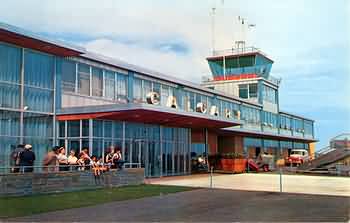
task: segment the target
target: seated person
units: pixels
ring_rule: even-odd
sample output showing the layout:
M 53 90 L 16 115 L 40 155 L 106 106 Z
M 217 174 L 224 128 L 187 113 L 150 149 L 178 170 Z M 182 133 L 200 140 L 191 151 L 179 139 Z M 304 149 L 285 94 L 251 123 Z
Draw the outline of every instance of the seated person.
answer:
M 113 159 L 112 159 L 114 164 L 118 169 L 122 169 L 124 162 L 122 159 L 122 157 L 121 150 L 119 149 L 117 149 L 115 154 L 113 155 Z

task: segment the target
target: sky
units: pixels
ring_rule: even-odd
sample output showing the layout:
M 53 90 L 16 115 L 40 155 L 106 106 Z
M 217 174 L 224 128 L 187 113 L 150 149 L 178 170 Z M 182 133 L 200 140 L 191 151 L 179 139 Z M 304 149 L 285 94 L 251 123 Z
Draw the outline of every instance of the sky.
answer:
M 0 7 L 0 21 L 39 33 L 48 37 L 62 40 L 79 45 L 98 53 L 194 82 L 199 83 L 202 76 L 210 74 L 205 58 L 209 56 L 212 48 L 211 9 L 216 7 L 215 24 L 215 49 L 225 49 L 232 48 L 234 41 L 240 37 L 236 21 L 238 16 L 245 18 L 248 23 L 257 25 L 246 33 L 247 44 L 260 48 L 274 60 L 272 71 L 273 76 L 282 78 L 279 94 L 281 110 L 308 117 L 315 120 L 315 129 L 316 137 L 319 141 L 316 147 L 320 149 L 328 145 L 329 139 L 343 132 L 350 132 L 350 2 L 346 0 L 263 0 L 175 0 L 105 0 L 101 1 L 79 0 L 28 0 L 24 1 L 14 0 L 2 0 Z

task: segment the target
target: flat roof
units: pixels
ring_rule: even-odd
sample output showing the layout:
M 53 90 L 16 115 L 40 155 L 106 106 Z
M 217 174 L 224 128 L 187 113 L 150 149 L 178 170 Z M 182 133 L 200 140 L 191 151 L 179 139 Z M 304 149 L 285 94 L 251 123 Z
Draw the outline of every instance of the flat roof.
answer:
M 54 40 L 43 37 L 42 36 L 27 30 L 23 29 L 7 24 L 0 22 L 0 41 L 5 42 L 27 48 L 33 49 L 51 54 L 65 57 L 70 56 L 77 56 L 81 54 L 87 51 L 82 47 L 72 45 L 58 40 Z

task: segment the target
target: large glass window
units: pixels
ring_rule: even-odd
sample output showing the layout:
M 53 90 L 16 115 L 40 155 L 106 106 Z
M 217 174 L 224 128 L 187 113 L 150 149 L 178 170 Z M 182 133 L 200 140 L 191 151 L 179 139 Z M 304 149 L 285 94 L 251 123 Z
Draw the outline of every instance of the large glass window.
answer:
M 278 118 L 278 115 L 270 112 L 264 111 L 263 112 L 263 125 L 266 127 L 275 128 L 279 127 L 277 125 Z
M 114 93 L 115 91 L 115 75 L 114 73 L 109 71 L 105 71 L 105 97 L 109 99 L 113 99 L 114 101 L 115 97 Z
M 38 53 L 33 51 L 28 50 L 24 50 L 24 72 L 25 84 L 27 85 L 44 88 L 51 89 L 53 89 L 54 71 L 54 58 L 51 56 L 42 53 Z
M 19 108 L 20 104 L 20 86 L 18 85 L 11 84 L 5 83 L 1 83 L 0 81 L 0 107 L 7 108 Z
M 79 137 L 80 135 L 80 120 L 75 120 L 73 121 L 68 121 L 67 124 L 68 135 L 66 136 L 71 137 Z
M 152 91 L 158 93 L 159 97 L 161 97 L 161 85 L 159 83 L 155 82 L 153 82 L 153 87 Z
M 30 111 L 51 112 L 53 112 L 53 92 L 54 91 L 37 88 L 29 87 L 25 87 L 24 92 L 24 106 L 27 106 Z
M 20 79 L 21 57 L 21 49 L 16 47 L 8 46 L 10 45 L 2 44 L 0 42 L 0 81 L 12 82 L 19 83 Z
M 305 135 L 309 136 L 313 136 L 313 122 L 311 121 L 306 120 L 305 119 L 304 124 Z
M 68 92 L 75 92 L 76 78 L 76 63 L 71 61 L 65 60 L 63 60 L 62 63 L 62 85 L 62 90 Z
M 81 94 L 86 95 L 90 95 L 90 67 L 87 65 L 79 63 L 78 68 L 78 92 Z
M 133 92 L 134 102 L 136 102 L 137 103 L 142 101 L 142 80 L 137 78 L 134 78 L 133 83 Z
M 247 123 L 254 124 L 260 124 L 260 110 L 255 108 L 250 107 L 242 105 L 241 108 L 241 119 L 246 121 Z
M 117 73 L 117 100 L 122 102 L 126 102 L 127 100 L 127 76 L 122 74 Z
M 53 117 L 48 115 L 44 115 L 32 113 L 24 113 L 24 136 L 29 136 L 45 138 L 48 137 L 52 137 L 53 129 L 52 130 L 53 121 Z
M 162 85 L 161 92 L 161 104 L 162 106 L 166 106 L 167 105 L 167 101 L 169 96 L 169 87 L 165 85 Z
M 101 69 L 93 67 L 92 70 L 92 96 L 102 97 L 103 95 L 103 73 Z
M 0 135 L 3 136 L 19 136 L 19 126 L 20 114 L 19 112 L 15 112 L 7 111 L 0 110 Z
M 145 103 L 147 95 L 147 94 L 152 91 L 151 82 L 146 80 L 143 80 L 143 100 Z

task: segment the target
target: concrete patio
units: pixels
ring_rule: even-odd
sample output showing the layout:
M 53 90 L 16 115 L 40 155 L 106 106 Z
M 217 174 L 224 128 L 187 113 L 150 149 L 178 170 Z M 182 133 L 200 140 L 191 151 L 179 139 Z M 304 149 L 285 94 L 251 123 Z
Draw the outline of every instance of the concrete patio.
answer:
M 319 176 L 293 175 L 282 175 L 282 191 L 290 193 L 317 194 L 321 195 L 350 196 L 350 177 Z M 270 173 L 266 174 L 262 173 L 247 173 L 243 174 L 213 174 L 212 183 L 213 188 L 255 191 L 280 192 L 280 175 Z M 203 174 L 199 175 L 195 175 L 176 177 L 167 177 L 148 180 L 148 183 L 166 185 L 176 185 L 207 188 L 210 187 L 210 179 L 208 174 Z

